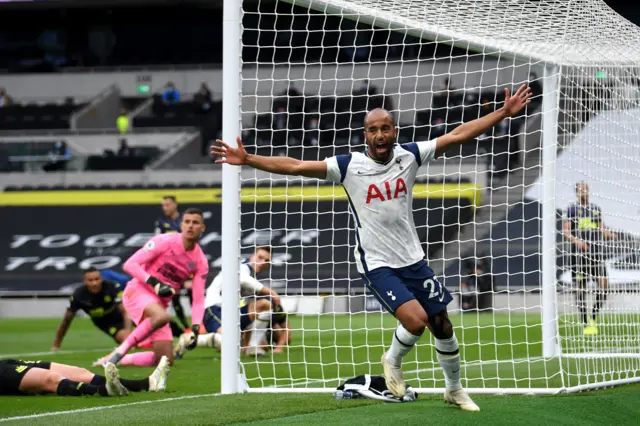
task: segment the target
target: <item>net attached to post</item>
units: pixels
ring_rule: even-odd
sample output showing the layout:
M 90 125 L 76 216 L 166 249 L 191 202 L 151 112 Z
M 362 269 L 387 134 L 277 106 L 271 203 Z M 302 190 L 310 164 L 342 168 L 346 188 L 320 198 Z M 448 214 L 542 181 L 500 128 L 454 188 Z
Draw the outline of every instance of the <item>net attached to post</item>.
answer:
M 315 160 L 364 148 L 363 121 L 366 111 L 379 106 L 390 110 L 399 127 L 399 143 L 433 139 L 502 105 L 505 89 L 530 84 L 534 92 L 533 102 L 519 115 L 501 123 L 490 132 L 420 169 L 414 191 L 414 220 L 429 263 L 456 298 L 449 308 L 461 347 L 463 385 L 473 392 L 553 392 L 638 378 L 640 368 L 637 357 L 640 303 L 636 303 L 638 278 L 632 273 L 617 286 L 610 271 L 610 292 L 600 309 L 598 335 L 584 335 L 575 283 L 566 277 L 566 243 L 562 235 L 560 214 L 575 197 L 573 190 L 576 181 L 586 181 L 607 225 L 619 238 L 604 248 L 606 266 L 628 271 L 640 268 L 637 258 L 638 166 L 637 92 L 640 30 L 597 0 L 501 1 L 261 0 L 244 7 L 243 27 L 242 114 L 244 144 L 251 153 Z M 261 280 L 282 295 L 292 339 L 279 353 L 242 357 L 243 370 L 252 391 L 329 391 L 349 377 L 367 373 L 381 375 L 380 356 L 389 345 L 396 322 L 366 291 L 354 264 L 355 234 L 346 193 L 339 187 L 319 181 L 242 170 L 241 251 L 248 256 L 257 246 L 268 244 L 273 247 L 273 267 Z M 542 322 L 540 204 L 553 202 L 558 210 L 557 346 L 554 358 L 542 357 Z M 555 197 L 541 191 L 542 87 L 553 78 L 559 103 L 552 108 L 558 130 Z M 426 335 L 404 361 L 405 380 L 421 392 L 441 391 L 444 385 L 431 337 Z M 592 282 L 584 289 L 589 310 L 597 291 Z

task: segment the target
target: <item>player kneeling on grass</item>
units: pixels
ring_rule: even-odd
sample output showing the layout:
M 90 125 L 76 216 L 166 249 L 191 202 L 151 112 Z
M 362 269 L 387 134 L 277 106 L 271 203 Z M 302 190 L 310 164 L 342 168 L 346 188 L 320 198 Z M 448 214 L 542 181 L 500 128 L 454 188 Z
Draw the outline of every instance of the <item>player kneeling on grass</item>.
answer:
M 272 353 L 279 353 L 283 352 L 285 346 L 290 345 L 292 340 L 291 329 L 291 325 L 286 312 L 280 304 L 273 304 L 270 326 L 267 330 L 266 338 L 261 345 L 264 347 L 272 347 Z
M 175 358 L 181 358 L 187 350 L 197 347 L 210 347 L 221 348 L 221 328 L 222 316 L 221 312 L 222 298 L 222 271 L 214 279 L 206 292 L 205 304 L 208 306 L 204 315 L 203 324 L 208 334 L 196 336 L 193 332 L 183 334 L 174 349 Z M 265 298 L 249 298 L 241 300 L 240 309 L 240 326 L 243 331 L 244 352 L 248 355 L 264 355 L 264 349 L 260 347 L 271 319 L 271 302 Z M 280 299 L 277 293 L 261 284 L 255 277 L 269 267 L 271 260 L 271 248 L 267 246 L 261 246 L 256 249 L 254 253 L 240 265 L 240 286 L 243 294 L 251 293 L 255 295 L 264 295 L 270 297 L 273 302 L 279 305 Z
M 104 396 L 124 396 L 129 392 L 152 391 L 159 392 L 165 390 L 167 377 L 170 370 L 168 358 L 163 357 L 152 375 L 144 379 L 132 380 L 120 378 L 117 367 L 111 363 L 105 363 L 104 368 L 104 376 L 95 374 L 83 368 L 58 363 L 38 361 L 28 361 L 9 359 L 0 361 L 0 395 L 50 394 L 54 393 L 63 396 L 99 395 Z
M 458 343 L 446 308 L 451 299 L 449 292 L 440 284 L 426 261 L 415 227 L 412 211 L 412 197 L 415 180 L 419 168 L 458 144 L 473 140 L 506 118 L 514 116 L 529 103 L 531 92 L 524 84 L 513 95 L 505 88 L 505 103 L 501 108 L 481 118 L 462 124 L 452 131 L 434 140 L 397 145 L 398 130 L 390 113 L 383 109 L 374 109 L 366 115 L 364 126 L 366 150 L 331 157 L 323 161 L 303 161 L 287 157 L 268 157 L 250 154 L 244 148 L 239 137 L 236 148 L 218 139 L 217 146 L 211 146 L 211 153 L 220 158 L 215 162 L 241 166 L 245 165 L 272 173 L 318 178 L 342 185 L 347 193 L 356 228 L 356 243 L 355 256 L 357 267 L 366 285 L 379 301 L 400 323 L 394 334 L 390 350 L 382 355 L 382 362 L 386 383 L 390 391 L 401 399 L 405 394 L 406 386 L 402 370 L 402 361 L 427 329 L 433 334 L 438 358 L 445 377 L 445 401 L 468 411 L 480 411 L 462 387 L 460 377 L 460 357 Z
M 95 268 L 89 268 L 83 272 L 83 285 L 76 289 L 70 299 L 70 303 L 59 327 L 58 327 L 52 350 L 58 350 L 70 325 L 78 310 L 83 310 L 91 319 L 94 325 L 118 343 L 122 343 L 127 338 L 131 331 L 131 323 L 122 304 L 122 293 L 121 286 L 115 282 L 103 279 L 99 270 Z
M 166 356 L 173 365 L 172 333 L 169 324 L 170 319 L 167 308 L 177 290 L 181 288 L 186 280 L 191 279 L 193 293 L 192 330 L 197 334 L 204 312 L 204 285 L 209 270 L 208 261 L 197 242 L 205 229 L 202 211 L 190 207 L 184 212 L 181 224 L 181 233 L 163 234 L 151 238 L 147 243 L 125 262 L 123 269 L 133 277 L 126 287 L 123 297 L 123 303 L 136 328 L 123 343 L 110 354 L 94 363 L 100 365 L 108 362 L 125 365 L 148 366 L 155 365 L 162 356 Z M 153 351 L 137 353 L 126 355 L 131 348 L 147 340 L 151 341 Z

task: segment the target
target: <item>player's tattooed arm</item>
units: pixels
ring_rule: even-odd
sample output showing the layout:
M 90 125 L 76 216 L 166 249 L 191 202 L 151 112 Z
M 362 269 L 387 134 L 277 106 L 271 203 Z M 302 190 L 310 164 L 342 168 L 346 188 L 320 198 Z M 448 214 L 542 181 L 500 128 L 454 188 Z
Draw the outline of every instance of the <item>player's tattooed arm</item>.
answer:
M 472 140 L 486 132 L 504 119 L 515 115 L 530 102 L 532 94 L 531 89 L 523 84 L 512 96 L 509 89 L 505 89 L 505 101 L 502 107 L 495 111 L 483 117 L 462 124 L 452 131 L 438 138 L 436 145 L 436 155 L 437 157 L 453 145 L 460 144 Z
M 321 179 L 325 179 L 327 175 L 327 166 L 325 161 L 304 161 L 288 157 L 270 157 L 255 155 L 247 153 L 239 136 L 237 139 L 237 147 L 233 147 L 221 140 L 216 140 L 216 145 L 212 146 L 210 152 L 212 156 L 217 157 L 216 163 L 224 163 L 241 166 L 246 165 L 254 168 L 272 173 L 284 175 L 294 175 Z
M 75 315 L 69 308 L 63 317 L 62 321 L 58 327 L 53 345 L 51 349 L 53 351 L 59 350 L 62 342 Z
M 275 305 L 279 305 L 281 300 L 280 297 L 277 292 L 267 287 L 263 287 L 261 291 L 260 291 L 263 295 L 271 297 L 271 302 L 275 304 Z

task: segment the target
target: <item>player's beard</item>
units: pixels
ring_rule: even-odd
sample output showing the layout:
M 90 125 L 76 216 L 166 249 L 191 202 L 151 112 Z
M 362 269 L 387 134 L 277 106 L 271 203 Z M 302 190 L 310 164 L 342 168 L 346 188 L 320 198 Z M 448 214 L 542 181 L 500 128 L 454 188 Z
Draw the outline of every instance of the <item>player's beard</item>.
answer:
M 378 148 L 377 146 L 379 142 L 374 141 L 371 145 L 367 140 L 367 149 L 371 158 L 377 162 L 386 163 L 390 159 L 396 142 L 395 138 L 389 139 L 391 140 L 384 141 L 386 150 L 387 151 L 383 151 L 382 155 L 378 152 Z

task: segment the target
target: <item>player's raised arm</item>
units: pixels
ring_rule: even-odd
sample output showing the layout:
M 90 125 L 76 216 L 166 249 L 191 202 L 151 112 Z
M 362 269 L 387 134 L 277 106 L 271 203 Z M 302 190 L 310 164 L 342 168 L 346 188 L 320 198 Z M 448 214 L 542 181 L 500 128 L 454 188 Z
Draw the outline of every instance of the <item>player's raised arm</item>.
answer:
M 511 96 L 509 89 L 505 89 L 505 101 L 503 106 L 499 109 L 481 118 L 462 124 L 454 130 L 442 136 L 437 138 L 436 149 L 436 157 L 454 145 L 469 141 L 481 135 L 496 125 L 505 118 L 512 117 L 528 104 L 532 95 L 531 89 L 524 84 Z
M 250 154 L 246 152 L 239 136 L 237 139 L 237 147 L 233 147 L 221 140 L 216 140 L 217 145 L 211 147 L 211 155 L 218 157 L 215 163 L 224 163 L 241 166 L 246 165 L 260 170 L 283 175 L 294 175 L 321 179 L 325 179 L 327 175 L 327 164 L 323 161 L 304 161 L 288 157 L 269 157 Z

